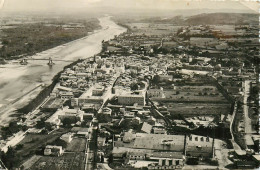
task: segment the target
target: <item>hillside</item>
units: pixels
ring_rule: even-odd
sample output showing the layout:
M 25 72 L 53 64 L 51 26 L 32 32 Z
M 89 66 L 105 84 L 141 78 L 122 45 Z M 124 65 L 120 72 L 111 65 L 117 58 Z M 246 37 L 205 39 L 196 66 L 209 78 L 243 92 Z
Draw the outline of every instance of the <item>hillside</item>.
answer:
M 149 18 L 139 20 L 139 22 L 152 23 L 170 24 L 179 25 L 222 25 L 220 24 L 231 25 L 237 24 L 246 25 L 251 24 L 255 25 L 259 25 L 258 14 L 237 13 L 206 13 L 208 14 L 202 13 L 204 14 L 192 15 L 194 16 L 185 17 L 181 16 L 181 15 L 169 18 L 165 18 L 163 19 L 159 17 Z
M 258 25 L 259 21 L 258 19 L 258 15 L 256 14 L 235 13 L 211 13 L 209 14 L 201 14 L 193 16 L 190 17 L 185 20 L 185 23 L 191 25 L 213 24 L 223 24 L 228 25 L 239 24 L 243 25 L 244 23 L 245 25 L 250 24 Z

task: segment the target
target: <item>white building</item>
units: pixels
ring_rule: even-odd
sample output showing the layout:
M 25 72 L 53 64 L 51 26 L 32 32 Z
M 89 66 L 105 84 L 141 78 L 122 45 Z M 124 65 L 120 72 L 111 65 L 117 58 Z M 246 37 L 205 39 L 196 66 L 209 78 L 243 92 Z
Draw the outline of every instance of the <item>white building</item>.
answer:
M 78 121 L 83 121 L 83 116 L 85 112 L 81 110 L 77 109 L 69 109 L 69 107 L 65 107 L 61 109 L 59 109 L 49 118 L 45 121 L 46 124 L 52 126 L 59 126 L 65 118 L 69 118 L 70 119 L 76 123 Z
M 124 105 L 132 105 L 136 103 L 139 105 L 140 105 L 144 106 L 145 104 L 145 95 L 143 94 L 139 95 L 133 94 L 127 94 L 125 95 L 119 95 L 118 98 L 118 103 Z
M 147 93 L 148 94 L 148 98 L 149 97 L 164 98 L 165 96 L 163 90 L 163 88 L 159 88 L 161 89 L 149 89 Z
M 95 85 L 89 89 L 79 97 L 78 101 L 78 105 L 81 106 L 82 106 L 87 103 L 93 103 L 102 104 L 108 100 L 110 97 L 111 99 L 111 87 L 105 89 L 102 85 L 100 88 L 100 85 Z
M 92 96 L 102 96 L 104 92 L 105 88 L 102 86 L 96 86 L 92 91 Z
M 72 140 L 72 134 L 70 133 L 66 133 L 68 134 L 63 134 L 60 139 L 68 143 L 70 143 Z
M 164 128 L 154 127 L 153 129 L 153 133 L 156 134 L 166 134 L 167 133 L 165 129 Z
M 110 108 L 106 107 L 102 109 L 102 114 L 109 115 L 111 116 L 112 112 L 112 110 Z
M 61 91 L 60 94 L 61 99 L 70 99 L 74 97 L 73 93 L 71 92 Z
M 57 146 L 47 145 L 44 151 L 44 155 L 48 156 L 52 155 L 57 156 L 61 156 L 64 152 L 62 148 L 62 146 Z
M 72 98 L 71 101 L 71 106 L 74 107 L 78 106 L 78 98 Z

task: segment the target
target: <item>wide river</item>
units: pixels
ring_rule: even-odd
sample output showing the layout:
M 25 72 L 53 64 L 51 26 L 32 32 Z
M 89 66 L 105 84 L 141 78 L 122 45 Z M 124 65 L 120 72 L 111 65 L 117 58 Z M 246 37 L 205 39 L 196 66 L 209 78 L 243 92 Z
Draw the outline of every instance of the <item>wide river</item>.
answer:
M 0 65 L 0 125 L 3 125 L 10 121 L 10 115 L 14 113 L 17 108 L 19 108 L 27 103 L 38 94 L 42 87 L 37 88 L 40 84 L 44 83 L 46 85 L 50 84 L 54 76 L 63 69 L 63 67 L 69 64 L 78 59 L 83 58 L 87 58 L 92 56 L 100 52 L 102 47 L 102 40 L 106 41 L 110 39 L 114 38 L 115 35 L 118 35 L 126 31 L 126 29 L 118 25 L 112 21 L 110 17 L 103 17 L 99 18 L 100 24 L 102 27 L 101 29 L 95 31 L 86 37 L 79 39 L 57 47 L 50 49 L 29 57 L 34 59 L 47 59 L 50 57 L 54 60 L 55 65 L 50 68 L 47 64 L 48 61 L 40 60 L 29 60 L 27 65 L 21 65 L 16 61 L 11 62 L 5 65 Z M 64 61 L 55 61 L 56 60 L 66 60 Z

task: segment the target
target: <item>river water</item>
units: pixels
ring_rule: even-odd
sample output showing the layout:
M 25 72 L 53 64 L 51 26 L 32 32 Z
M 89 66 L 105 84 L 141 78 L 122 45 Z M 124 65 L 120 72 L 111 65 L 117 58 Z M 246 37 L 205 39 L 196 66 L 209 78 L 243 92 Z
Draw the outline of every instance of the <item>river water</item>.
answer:
M 92 56 L 100 52 L 102 47 L 102 39 L 106 41 L 110 39 L 114 38 L 115 35 L 118 35 L 126 31 L 126 29 L 118 25 L 112 21 L 110 17 L 103 17 L 99 18 L 100 24 L 102 28 L 95 31 L 86 37 L 80 39 L 57 47 L 50 49 L 29 57 L 35 59 L 47 59 L 51 56 L 55 64 L 51 67 L 47 66 L 48 61 L 42 60 L 29 60 L 27 65 L 21 65 L 16 61 L 11 62 L 5 65 L 0 65 L 0 125 L 4 124 L 10 120 L 10 115 L 15 112 L 16 109 L 26 104 L 33 98 L 38 94 L 41 88 L 35 89 L 40 84 L 44 83 L 46 86 L 52 82 L 52 78 L 67 65 L 78 59 L 83 58 L 87 58 Z M 56 60 L 68 60 L 66 61 L 55 61 Z

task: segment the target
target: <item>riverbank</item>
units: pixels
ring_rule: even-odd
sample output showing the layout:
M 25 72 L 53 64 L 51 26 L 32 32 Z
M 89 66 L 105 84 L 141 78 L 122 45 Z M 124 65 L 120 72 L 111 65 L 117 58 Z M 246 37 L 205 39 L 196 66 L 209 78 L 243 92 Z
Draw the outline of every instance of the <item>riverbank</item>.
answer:
M 36 98 L 44 88 L 42 87 L 36 89 L 32 91 L 30 91 L 40 84 L 44 84 L 46 88 L 54 82 L 52 80 L 58 73 L 62 71 L 64 67 L 70 64 L 70 63 L 61 60 L 72 60 L 76 61 L 79 59 L 83 59 L 88 58 L 97 54 L 101 51 L 102 47 L 102 41 L 112 39 L 114 35 L 118 35 L 126 31 L 126 29 L 116 24 L 108 17 L 99 18 L 102 29 L 95 31 L 90 35 L 86 37 L 68 43 L 42 52 L 29 58 L 44 58 L 48 59 L 51 56 L 55 63 L 52 67 L 47 66 L 47 61 L 34 60 L 32 62 L 31 59 L 27 65 L 21 65 L 18 63 L 13 62 L 6 65 L 0 65 L 0 74 L 1 78 L 0 87 L 0 106 L 2 111 L 0 111 L 0 126 L 6 125 L 12 120 L 19 118 L 19 113 L 15 110 L 22 108 L 30 103 L 30 101 Z M 14 103 L 11 102 L 22 96 L 24 97 L 22 99 Z M 31 92 L 28 95 L 24 96 L 23 95 L 29 92 Z
M 26 114 L 32 111 L 38 107 L 50 94 L 54 88 L 55 86 L 58 82 L 61 74 L 66 68 L 70 68 L 83 61 L 84 60 L 78 60 L 64 67 L 64 69 L 57 74 L 56 74 L 52 80 L 52 83 L 48 86 L 43 89 L 37 96 L 26 105 L 23 107 L 17 110 L 19 112 L 17 113 Z

